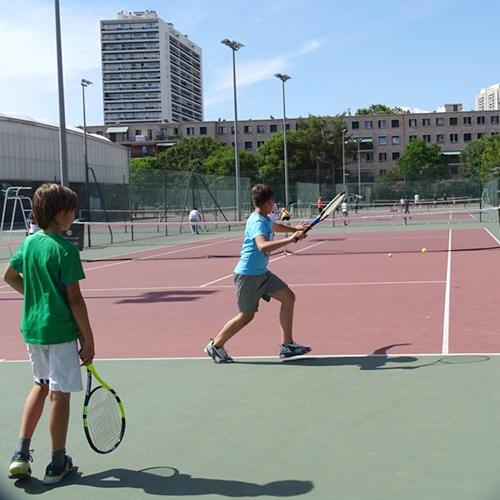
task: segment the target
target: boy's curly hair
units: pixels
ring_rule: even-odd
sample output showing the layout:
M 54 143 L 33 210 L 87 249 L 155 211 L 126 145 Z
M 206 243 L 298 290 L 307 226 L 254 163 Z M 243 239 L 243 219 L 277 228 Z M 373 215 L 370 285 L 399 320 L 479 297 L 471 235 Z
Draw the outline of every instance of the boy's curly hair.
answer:
M 54 183 L 46 183 L 39 187 L 36 191 L 33 197 L 33 216 L 38 226 L 42 229 L 46 229 L 56 221 L 57 214 L 63 211 L 67 212 L 76 210 L 78 202 L 77 196 L 75 192 L 68 188 Z
M 274 191 L 269 185 L 265 184 L 256 184 L 252 189 L 251 194 L 252 200 L 255 207 L 261 207 L 265 203 L 274 197 Z

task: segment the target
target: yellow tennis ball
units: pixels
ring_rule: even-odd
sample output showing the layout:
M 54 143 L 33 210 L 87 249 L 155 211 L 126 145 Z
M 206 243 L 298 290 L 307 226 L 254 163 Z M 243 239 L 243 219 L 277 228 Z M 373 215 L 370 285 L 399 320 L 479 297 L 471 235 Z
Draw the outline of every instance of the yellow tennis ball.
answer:
M 426 247 L 425 249 L 424 247 L 422 250 L 422 253 L 426 253 L 427 251 Z
M 224 240 L 226 240 L 226 237 L 224 237 Z
M 390 253 L 389 252 L 388 257 L 392 257 L 392 254 Z

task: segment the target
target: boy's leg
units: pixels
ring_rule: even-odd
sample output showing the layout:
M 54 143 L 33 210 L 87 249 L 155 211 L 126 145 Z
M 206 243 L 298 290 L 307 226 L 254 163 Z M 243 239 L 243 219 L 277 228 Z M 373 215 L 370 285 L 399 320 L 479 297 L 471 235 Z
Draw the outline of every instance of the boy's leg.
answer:
M 49 427 L 50 431 L 52 448 L 53 451 L 61 451 L 65 449 L 70 412 L 70 393 L 56 392 L 50 391 L 51 412 L 50 413 Z
M 249 323 L 253 320 L 254 314 L 245 314 L 240 311 L 239 314 L 226 323 L 226 324 L 214 340 L 213 345 L 216 347 L 223 347 L 225 343 Z
M 39 420 L 42 414 L 46 398 L 49 393 L 49 389 L 48 384 L 43 384 L 35 383 L 28 396 L 24 408 L 19 438 L 27 438 L 31 439 L 33 435 Z
M 281 337 L 281 343 L 284 345 L 291 344 L 293 341 L 292 328 L 293 330 L 293 317 L 294 311 L 295 295 L 288 286 L 286 286 L 273 293 L 271 297 L 281 302 L 280 312 L 279 317 Z

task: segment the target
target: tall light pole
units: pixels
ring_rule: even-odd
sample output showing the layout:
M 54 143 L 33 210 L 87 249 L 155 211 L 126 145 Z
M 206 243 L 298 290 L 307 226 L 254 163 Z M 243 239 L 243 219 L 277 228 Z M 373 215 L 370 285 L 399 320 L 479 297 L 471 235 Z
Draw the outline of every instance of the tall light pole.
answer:
M 235 60 L 235 52 L 245 46 L 242 44 L 234 40 L 225 39 L 220 42 L 232 49 L 233 63 L 233 77 L 234 99 L 234 122 L 235 154 L 235 165 L 236 187 L 237 220 L 241 222 L 241 206 L 240 167 L 238 140 L 238 130 L 237 107 L 236 73 Z
M 278 74 L 273 75 L 278 78 L 282 81 L 283 97 L 283 119 L 284 141 L 284 158 L 285 180 L 285 206 L 288 211 L 289 209 L 289 193 L 288 170 L 287 143 L 286 115 L 285 98 L 285 82 L 291 78 L 289 75 L 277 73 Z
M 89 223 L 91 219 L 90 214 L 90 206 L 89 187 L 88 164 L 87 134 L 86 125 L 86 116 L 85 93 L 85 88 L 92 84 L 89 80 L 83 79 L 81 81 L 82 90 L 83 112 L 84 136 L 84 152 L 85 174 L 85 184 L 86 202 L 87 216 L 87 220 Z M 90 225 L 88 225 L 88 244 L 90 247 Z
M 360 138 L 356 138 L 357 144 L 358 142 L 358 195 L 361 196 L 361 187 L 360 168 L 360 144 L 362 140 L 361 136 Z
M 343 190 L 346 191 L 346 179 L 345 160 L 345 136 L 347 131 L 348 130 L 343 128 L 342 131 L 342 151 L 343 159 L 342 157 L 343 163 Z
M 68 172 L 68 159 L 66 133 L 65 107 L 64 98 L 63 68 L 62 61 L 62 51 L 60 17 L 59 0 L 55 0 L 55 20 L 56 42 L 57 65 L 58 85 L 59 111 L 59 124 L 60 146 L 61 183 L 62 186 L 69 187 Z

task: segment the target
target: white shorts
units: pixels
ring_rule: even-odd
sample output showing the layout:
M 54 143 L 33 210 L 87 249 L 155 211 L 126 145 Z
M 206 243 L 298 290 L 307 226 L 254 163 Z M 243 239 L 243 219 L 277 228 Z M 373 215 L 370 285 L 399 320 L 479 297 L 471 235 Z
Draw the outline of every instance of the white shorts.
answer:
M 77 340 L 61 344 L 46 345 L 26 344 L 32 367 L 34 381 L 41 384 L 49 384 L 49 391 L 67 393 L 83 391 L 83 388 Z

